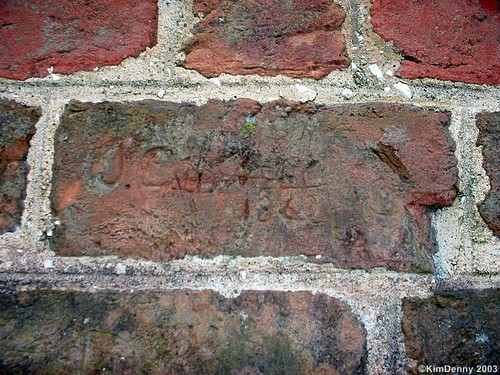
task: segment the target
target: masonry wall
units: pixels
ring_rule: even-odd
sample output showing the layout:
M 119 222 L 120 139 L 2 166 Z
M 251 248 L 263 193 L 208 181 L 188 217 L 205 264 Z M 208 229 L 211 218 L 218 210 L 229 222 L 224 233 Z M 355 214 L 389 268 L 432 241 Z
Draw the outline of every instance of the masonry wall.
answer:
M 117 1 L 65 2 L 0 0 L 0 373 L 233 374 L 373 374 L 499 372 L 499 235 L 500 19 L 499 2 L 486 0 L 433 1 L 365 0 L 311 1 Z

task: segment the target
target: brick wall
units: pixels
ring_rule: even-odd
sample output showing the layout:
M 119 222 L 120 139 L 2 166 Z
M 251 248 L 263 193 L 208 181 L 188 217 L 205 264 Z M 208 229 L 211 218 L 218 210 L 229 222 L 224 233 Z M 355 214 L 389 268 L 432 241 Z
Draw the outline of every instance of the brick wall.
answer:
M 398 374 L 440 371 L 432 366 L 471 366 L 476 373 L 500 373 L 499 362 L 500 106 L 500 11 L 497 1 L 305 0 L 116 1 L 106 0 L 67 2 L 0 0 L 0 374 L 36 373 L 193 374 Z

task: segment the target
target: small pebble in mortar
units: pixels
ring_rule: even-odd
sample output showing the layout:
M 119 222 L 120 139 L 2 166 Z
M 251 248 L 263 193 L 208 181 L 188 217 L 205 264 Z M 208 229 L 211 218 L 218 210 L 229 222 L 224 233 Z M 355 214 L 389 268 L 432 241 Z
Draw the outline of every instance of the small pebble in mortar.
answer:
M 125 264 L 121 263 L 117 263 L 114 269 L 115 273 L 118 275 L 126 274 L 127 270 L 127 266 Z
M 219 87 L 221 86 L 221 81 L 216 77 L 214 78 L 210 78 L 209 81 Z
M 403 94 L 404 97 L 408 99 L 411 99 L 413 95 L 409 86 L 401 82 L 399 82 L 393 85 L 393 87 L 398 91 Z
M 372 64 L 368 66 L 368 68 L 371 74 L 375 76 L 377 79 L 377 80 L 381 81 L 381 82 L 385 80 L 382 72 L 378 66 L 377 64 Z
M 318 94 L 316 91 L 306 86 L 300 84 L 296 84 L 295 87 L 297 91 L 301 94 L 299 100 L 302 104 L 303 103 L 310 101 L 314 101 Z
M 343 90 L 341 94 L 344 98 L 348 100 L 352 99 L 355 95 L 355 93 L 350 89 L 347 88 Z

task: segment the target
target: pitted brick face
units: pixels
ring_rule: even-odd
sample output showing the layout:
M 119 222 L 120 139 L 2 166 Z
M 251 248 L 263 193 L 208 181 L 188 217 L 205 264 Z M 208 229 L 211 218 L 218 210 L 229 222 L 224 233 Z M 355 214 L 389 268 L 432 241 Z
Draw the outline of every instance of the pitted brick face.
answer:
M 464 290 L 439 292 L 427 299 L 413 298 L 408 298 L 403 301 L 403 318 L 402 327 L 406 341 L 405 344 L 408 357 L 416 362 L 415 366 L 410 369 L 409 374 L 416 374 L 424 372 L 418 370 L 419 366 L 465 366 L 473 368 L 475 373 L 492 373 L 497 372 L 488 366 L 498 366 L 500 332 L 498 328 L 500 324 L 500 289 L 490 289 L 488 290 Z
M 257 74 L 267 76 L 274 76 L 281 74 L 296 78 L 323 78 L 333 70 L 344 69 L 350 64 L 345 51 L 345 41 L 340 29 L 346 15 L 341 7 L 328 0 L 269 1 L 265 0 L 246 0 L 242 1 L 222 0 L 205 1 L 194 0 L 193 13 L 204 18 L 193 29 L 194 36 L 185 49 L 186 57 L 182 65 L 187 68 L 196 70 L 207 77 L 213 77 L 225 73 L 236 75 L 243 74 Z
M 108 103 L 97 104 L 73 102 L 67 106 L 56 135 L 55 157 L 52 198 L 54 213 L 63 223 L 53 241 L 53 246 L 60 255 L 101 255 L 106 254 L 164 260 L 193 255 L 210 258 L 219 255 L 260 256 L 305 256 L 315 262 L 331 262 L 344 268 L 366 268 L 385 266 L 395 270 L 429 271 L 430 267 L 429 255 L 435 250 L 430 240 L 428 207 L 451 205 L 455 195 L 456 171 L 452 145 L 447 132 L 449 113 L 437 113 L 403 105 L 376 104 L 321 107 L 291 102 L 272 102 L 262 106 L 250 99 L 228 102 L 212 101 L 202 106 L 164 102 Z
M 106 65 L 117 65 L 127 57 L 136 56 L 146 48 L 154 45 L 156 41 L 157 19 L 157 2 L 153 0 L 138 1 L 126 0 L 59 1 L 55 0 L 0 1 L 0 77 L 22 80 L 32 77 L 44 77 L 48 75 L 48 68 L 53 67 L 53 73 L 71 73 L 81 70 L 89 70 Z
M 26 160 L 28 153 L 31 139 L 35 132 L 35 126 L 41 115 L 41 111 L 38 109 L 26 107 L 11 101 L 0 100 L 0 234 L 10 231 L 14 231 L 20 224 L 26 190 L 27 178 L 29 170 L 29 166 Z
M 496 0 L 422 0 L 372 0 L 371 16 L 374 30 L 386 40 L 393 42 L 396 50 L 403 55 L 403 61 L 397 75 L 404 78 L 431 78 L 472 83 L 500 85 L 500 3 Z
M 481 215 L 495 235 L 500 237 L 500 112 L 494 113 L 482 113 L 477 116 L 477 125 L 479 129 L 479 133 L 477 145 L 482 146 L 483 164 L 490 181 L 490 190 L 484 200 L 479 204 L 479 211 Z
M 336 375 L 364 374 L 366 365 L 365 330 L 345 303 L 322 294 L 246 291 L 236 298 L 227 299 L 212 291 L 201 292 L 177 290 L 164 292 L 118 293 L 109 292 L 89 293 L 39 291 L 0 296 L 0 321 L 7 323 L 0 325 L 0 369 L 12 373 L 89 373 L 138 374 L 297 374 Z

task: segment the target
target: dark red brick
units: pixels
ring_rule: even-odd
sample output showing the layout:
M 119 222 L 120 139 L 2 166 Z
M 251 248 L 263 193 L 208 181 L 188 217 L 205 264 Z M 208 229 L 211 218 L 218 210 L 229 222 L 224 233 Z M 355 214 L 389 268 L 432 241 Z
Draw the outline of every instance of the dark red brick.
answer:
M 256 74 L 270 76 L 281 74 L 296 78 L 323 78 L 333 70 L 346 68 L 349 63 L 345 50 L 345 41 L 340 29 L 346 15 L 341 7 L 328 0 L 297 0 L 292 2 L 284 0 L 273 1 L 265 0 L 246 0 L 242 1 L 222 0 L 195 0 L 193 7 L 194 15 L 201 14 L 205 17 L 193 30 L 194 37 L 185 48 L 186 58 L 182 65 L 189 69 L 195 69 L 208 78 L 225 73 L 236 75 L 241 74 Z
M 479 146 L 483 146 L 482 150 L 483 156 L 483 165 L 490 180 L 490 190 L 485 199 L 479 206 L 479 211 L 482 217 L 496 236 L 500 236 L 500 112 L 494 113 L 482 113 L 477 116 L 477 125 L 479 129 L 479 134 L 477 144 Z
M 54 214 L 63 222 L 52 242 L 60 255 L 93 255 L 114 254 L 124 257 L 136 256 L 159 260 L 182 258 L 185 254 L 212 257 L 221 254 L 247 256 L 291 256 L 305 254 L 313 261 L 330 262 L 349 268 L 386 266 L 392 269 L 425 271 L 430 269 L 429 255 L 435 250 L 430 240 L 428 209 L 451 204 L 455 196 L 456 169 L 452 146 L 446 128 L 450 113 L 437 113 L 410 106 L 382 104 L 324 107 L 285 102 L 274 102 L 261 106 L 251 99 L 226 102 L 214 101 L 202 106 L 164 102 L 106 103 L 99 104 L 72 102 L 66 109 L 56 135 L 52 199 Z
M 397 51 L 403 55 L 403 61 L 397 75 L 404 78 L 435 78 L 446 80 L 495 85 L 500 84 L 500 11 L 499 1 L 494 0 L 409 0 L 372 0 L 372 22 L 375 31 L 388 41 L 392 41 Z
M 23 80 L 32 77 L 43 77 L 48 75 L 47 69 L 52 66 L 55 73 L 70 73 L 82 70 L 88 70 L 105 65 L 117 65 L 128 56 L 136 56 L 147 47 L 155 45 L 157 24 L 157 5 L 155 0 L 136 1 L 132 0 L 85 0 L 69 1 L 47 0 L 1 0 L 0 5 L 0 77 Z
M 236 299 L 226 299 L 214 292 L 199 292 L 178 290 L 160 293 L 144 292 L 132 294 L 110 292 L 90 293 L 37 291 L 0 296 L 0 372 L 48 374 L 58 373 L 113 374 L 305 374 L 329 375 L 365 373 L 366 354 L 364 329 L 345 304 L 328 296 L 305 293 L 265 292 L 244 292 Z
M 499 365 L 498 360 L 500 356 L 500 296 L 499 289 L 479 291 L 467 291 L 441 292 L 428 299 L 411 298 L 403 300 L 403 329 L 406 341 L 406 350 L 408 357 L 417 361 L 415 368 L 410 369 L 410 373 L 418 374 L 418 365 L 453 366 L 467 366 L 474 367 L 474 374 L 481 373 L 495 373 L 491 370 L 477 371 L 476 365 Z
M 27 156 L 31 139 L 35 132 L 35 125 L 42 114 L 39 109 L 29 108 L 17 103 L 0 99 L 0 234 L 10 231 L 14 231 L 20 224 L 26 190 L 27 178 L 29 167 L 26 161 Z

